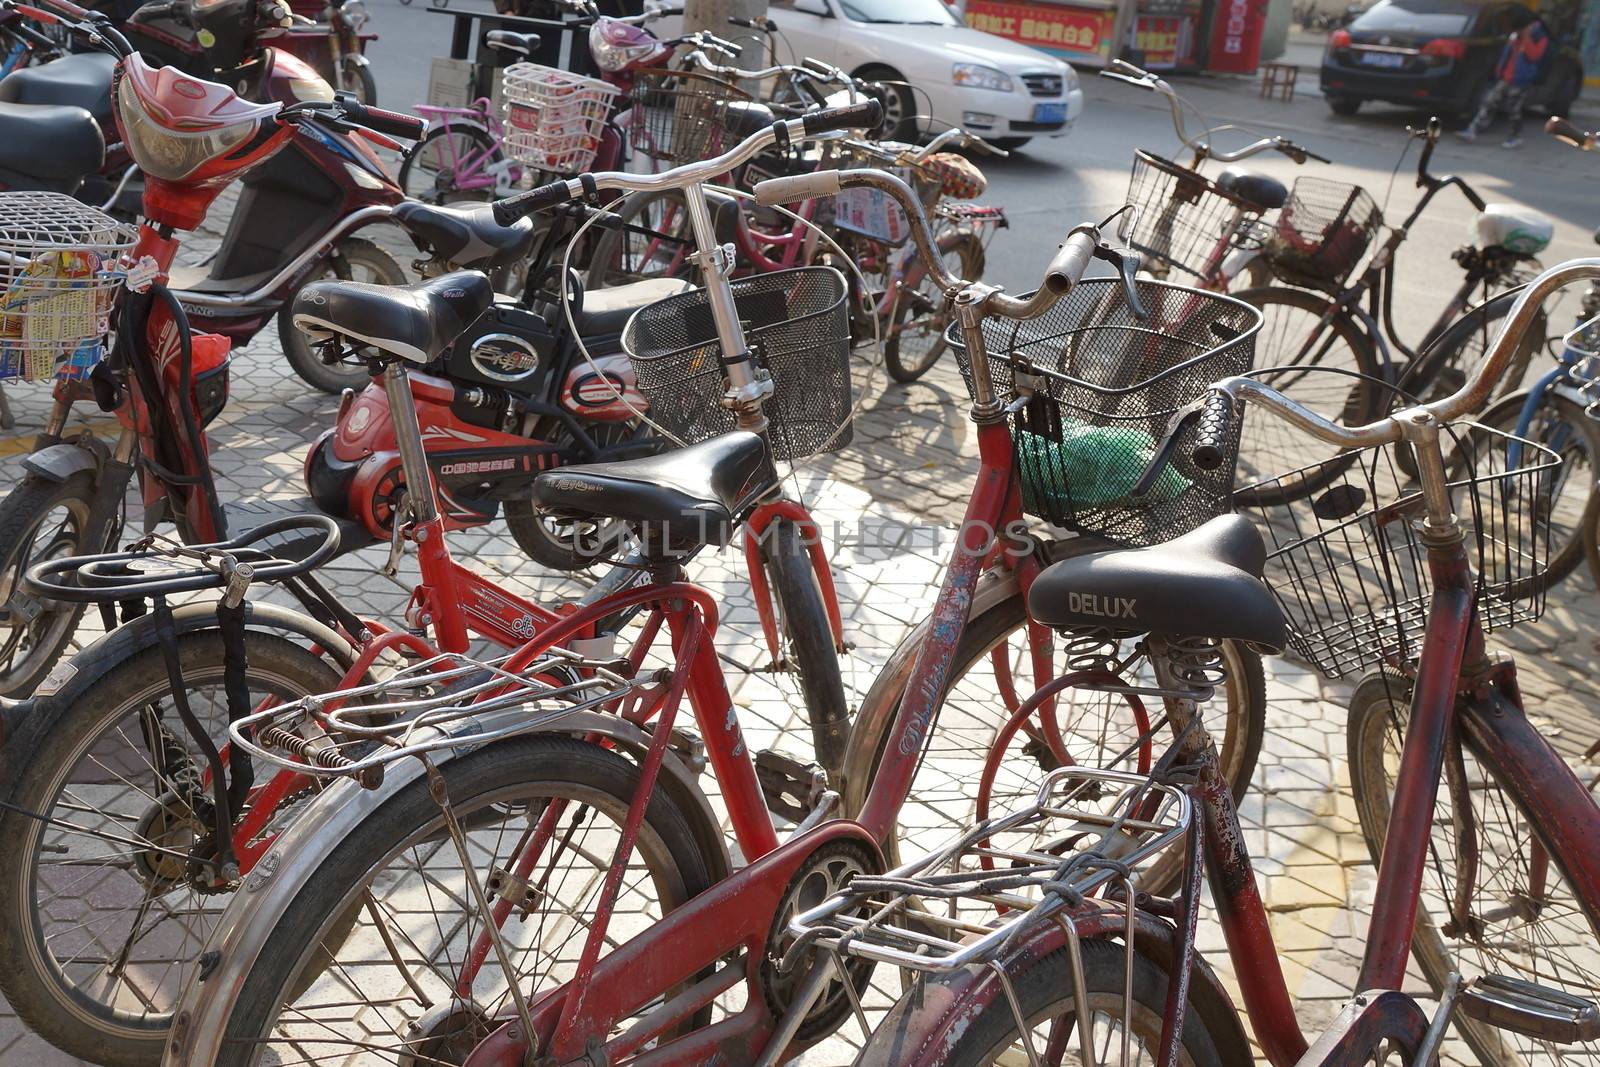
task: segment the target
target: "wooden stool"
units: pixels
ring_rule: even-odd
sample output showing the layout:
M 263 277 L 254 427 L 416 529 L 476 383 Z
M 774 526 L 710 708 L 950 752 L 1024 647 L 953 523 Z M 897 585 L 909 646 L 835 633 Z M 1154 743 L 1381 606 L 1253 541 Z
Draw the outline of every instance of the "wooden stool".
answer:
M 1293 100 L 1299 68 L 1292 64 L 1276 62 L 1262 63 L 1261 97 L 1266 98 L 1276 97 L 1285 102 Z

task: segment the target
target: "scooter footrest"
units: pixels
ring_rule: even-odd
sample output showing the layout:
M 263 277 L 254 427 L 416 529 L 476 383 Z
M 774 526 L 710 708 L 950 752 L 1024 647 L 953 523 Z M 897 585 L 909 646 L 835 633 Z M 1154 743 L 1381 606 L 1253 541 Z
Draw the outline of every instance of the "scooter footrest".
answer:
M 1533 1038 L 1561 1044 L 1574 1044 L 1600 1038 L 1600 1010 L 1594 1002 L 1567 992 L 1519 979 L 1497 975 L 1478 977 L 1461 992 L 1458 1007 L 1466 1015 L 1495 1027 Z

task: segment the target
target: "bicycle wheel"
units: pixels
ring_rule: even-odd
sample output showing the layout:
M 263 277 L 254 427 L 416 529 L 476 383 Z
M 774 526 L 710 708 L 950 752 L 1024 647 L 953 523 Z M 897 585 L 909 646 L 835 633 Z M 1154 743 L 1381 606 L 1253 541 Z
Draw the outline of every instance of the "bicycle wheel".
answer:
M 1284 287 L 1245 290 L 1234 295 L 1261 310 L 1264 320 L 1256 344 L 1256 366 L 1289 369 L 1257 377 L 1315 412 L 1343 425 L 1359 425 L 1376 419 L 1387 402 L 1387 390 L 1372 380 L 1382 374 L 1373 346 L 1356 319 L 1316 293 Z M 1280 419 L 1247 413 L 1242 425 L 1236 485 L 1248 487 L 1271 478 L 1270 488 L 1242 489 L 1234 495 L 1240 505 L 1275 506 L 1313 494 L 1339 478 L 1354 459 L 1335 460 L 1329 447 Z M 1281 476 L 1318 463 L 1316 467 L 1289 479 Z M 1366 375 L 1366 380 L 1337 371 Z
M 910 857 L 939 849 L 976 823 L 980 801 L 999 814 L 1032 800 L 1045 773 L 1059 765 L 1051 733 L 1075 763 L 1103 766 L 1134 743 L 1143 731 L 1135 704 L 1124 696 L 1069 688 L 1055 699 L 1055 731 L 1033 728 L 1005 738 L 1002 727 L 1034 688 L 1024 600 L 1019 592 L 972 619 L 952 658 L 949 684 L 928 735 L 906 804 L 885 844 L 891 868 Z M 1228 679 L 1201 714 L 1217 741 L 1222 770 L 1238 799 L 1247 790 L 1263 741 L 1266 696 L 1260 657 L 1232 643 L 1223 646 Z M 902 694 L 880 685 L 867 695 L 852 734 L 843 794 L 847 814 L 859 814 L 887 747 Z M 1182 859 L 1175 854 L 1150 865 L 1143 884 L 1154 892 L 1175 884 Z M 1049 678 L 1066 672 L 1060 637 L 1056 637 Z M 1157 735 L 1143 752 L 1159 756 L 1169 738 Z M 990 766 L 990 757 L 1000 743 L 1006 746 L 997 771 Z M 927 636 L 921 626 L 904 640 L 920 644 Z M 1159 720 L 1160 707 L 1152 707 L 1145 721 Z
M 1466 312 L 1454 322 L 1409 366 L 1400 374 L 1399 383 L 1402 389 L 1424 401 L 1441 399 L 1457 391 L 1482 362 L 1484 354 L 1499 334 L 1504 320 L 1520 294 L 1518 289 L 1500 293 Z M 1492 395 L 1502 397 L 1517 391 L 1535 354 L 1547 350 L 1552 342 L 1559 344 L 1560 336 L 1550 337 L 1552 321 L 1571 322 L 1571 315 L 1551 316 L 1555 305 L 1554 301 L 1542 308 L 1532 323 Z
M 463 996 L 458 985 L 483 927 L 465 878 L 486 879 L 494 866 L 512 872 L 527 841 L 544 842 L 526 881 L 537 890 L 501 927 L 508 953 L 531 1000 L 571 975 L 589 929 L 588 921 L 638 782 L 638 768 L 620 754 L 574 739 L 546 735 L 501 741 L 439 767 L 476 869 L 465 869 L 422 776 L 395 794 L 344 839 L 301 884 L 254 961 L 224 1028 L 218 1065 L 275 1064 L 460 1063 L 510 997 L 505 975 L 491 952 Z M 708 865 L 684 815 L 662 789 L 649 803 L 607 937 L 611 945 L 648 928 L 665 913 L 709 885 Z
M 481 160 L 477 167 L 480 178 L 484 169 L 501 161 L 502 157 L 497 144 L 482 127 L 453 122 L 449 127 L 440 126 L 430 131 L 404 159 L 397 176 L 398 183 L 407 197 L 431 204 L 445 204 L 466 201 L 487 201 L 495 195 L 496 187 L 492 179 L 480 187 L 463 188 L 458 184 L 463 176 L 460 169 L 473 160 Z
M 815 757 L 832 778 L 841 775 L 850 731 L 850 718 L 837 651 L 821 590 L 799 531 L 791 521 L 779 520 L 767 529 L 762 547 L 774 597 L 783 649 L 783 667 L 796 675 L 813 735 Z
M 0 816 L 0 854 L 7 857 L 0 879 L 0 991 L 38 1035 L 72 1055 L 114 1067 L 149 1067 L 160 1062 L 174 1007 L 230 894 L 191 877 L 186 860 L 197 836 L 210 830 L 208 819 L 186 800 L 184 785 L 195 781 L 204 761 L 173 708 L 165 660 L 155 647 L 114 665 L 77 700 L 63 706 L 41 701 L 20 740 L 36 739 L 13 764 L 22 769 L 9 797 L 11 804 L 59 822 L 45 823 L 10 810 Z M 268 697 L 289 699 L 334 689 L 339 678 L 327 663 L 282 637 L 248 630 L 246 680 L 252 704 Z M 219 742 L 227 738 L 222 637 L 213 631 L 179 636 L 179 656 L 193 712 Z M 147 739 L 160 739 L 170 772 L 159 773 Z
M 1600 917 L 1588 912 L 1547 852 L 1538 827 L 1503 783 L 1500 769 L 1462 745 L 1460 770 L 1470 799 L 1478 853 L 1469 922 L 1462 928 L 1449 919 L 1456 894 L 1461 825 L 1467 824 L 1467 813 L 1454 811 L 1449 790 L 1441 783 L 1413 941 L 1414 959 L 1437 992 L 1452 971 L 1468 977 L 1503 973 L 1591 998 L 1600 987 Z M 1390 672 L 1369 674 L 1356 688 L 1350 704 L 1348 737 L 1351 778 L 1360 822 L 1375 864 L 1379 859 L 1388 827 L 1392 793 L 1411 696 L 1409 681 Z M 1457 1012 L 1454 1025 L 1485 1067 L 1590 1067 L 1600 1063 L 1600 1042 L 1557 1047 L 1494 1028 Z
M 891 377 L 897 381 L 907 383 L 917 380 L 933 366 L 946 349 L 945 330 L 950 321 L 943 294 L 931 276 L 925 275 L 915 290 L 901 292 L 897 298 L 890 333 L 884 347 L 885 367 Z M 980 279 L 984 270 L 985 250 L 977 234 L 968 232 L 951 242 L 943 253 L 942 260 L 955 277 L 971 281 Z
M 44 561 L 100 551 L 105 545 L 86 544 L 86 526 L 97 490 L 89 474 L 79 474 L 60 482 L 29 473 L 0 503 L 0 602 L 6 614 L 0 625 L 0 697 L 27 698 L 51 670 L 71 642 L 87 605 L 39 601 L 20 589 L 21 578 L 29 567 Z
M 662 191 L 629 196 L 615 209 L 620 224 L 603 230 L 595 242 L 586 271 L 585 289 L 597 289 L 647 278 L 681 278 L 698 282 L 697 274 L 689 257 L 695 250 L 694 238 L 681 190 Z
M 1533 520 L 1549 531 L 1548 569 L 1536 579 L 1540 589 L 1548 589 L 1572 573 L 1585 559 L 1585 534 L 1600 518 L 1600 491 L 1595 483 L 1600 476 L 1600 426 L 1585 414 L 1582 406 L 1562 395 L 1550 392 L 1535 413 L 1525 437 L 1551 449 L 1563 459 L 1559 466 L 1539 477 L 1536 499 L 1526 505 Z M 1519 391 L 1494 403 L 1475 421 L 1506 433 L 1514 433 L 1528 394 Z M 1468 435 L 1463 444 L 1469 448 L 1475 438 L 1487 435 Z M 1494 440 L 1491 447 L 1505 449 L 1504 441 Z M 1529 588 L 1518 596 L 1532 592 L 1532 581 L 1524 582 Z
M 945 1015 L 961 1012 L 966 1016 L 951 1045 L 939 1055 L 919 1057 L 918 1066 L 937 1063 L 945 1067 L 1083 1063 L 1068 949 L 1062 947 L 1008 972 L 1021 1014 L 1031 1029 L 1025 1042 L 1017 1024 L 1017 1012 L 1003 993 L 975 1012 L 931 997 L 923 1009 L 920 989 L 914 987 L 878 1031 L 859 1063 L 899 1062 L 904 1055 L 890 1059 L 882 1050 L 907 1048 L 903 1032 L 926 1009 Z M 1081 942 L 1082 977 L 1093 1018 L 1094 1063 L 1121 1067 L 1158 1062 L 1167 987 L 1166 969 L 1135 948 L 1132 960 L 1132 1010 L 1125 999 L 1126 962 L 1122 943 L 1096 939 Z M 1227 1006 L 1194 996 L 1186 1006 L 1180 1062 L 1183 1067 L 1220 1067 L 1227 1062 L 1219 1050 L 1225 1035 L 1237 1031 L 1237 1023 L 1224 1017 Z M 1129 1031 L 1131 1057 L 1124 1061 L 1121 1054 L 1124 1029 Z

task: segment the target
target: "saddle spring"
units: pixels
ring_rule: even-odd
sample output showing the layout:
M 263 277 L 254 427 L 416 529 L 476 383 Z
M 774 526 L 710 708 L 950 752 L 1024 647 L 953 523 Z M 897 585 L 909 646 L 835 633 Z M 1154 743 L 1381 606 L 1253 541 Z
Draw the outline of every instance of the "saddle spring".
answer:
M 1062 641 L 1063 661 L 1066 672 L 1087 672 L 1098 671 L 1114 674 L 1119 673 L 1122 665 L 1119 642 L 1116 633 L 1107 627 L 1091 629 L 1059 631 Z
M 1187 636 L 1183 637 L 1169 637 L 1165 642 L 1167 658 L 1173 679 L 1206 696 L 1226 682 L 1228 675 L 1223 659 L 1221 643 L 1215 638 Z

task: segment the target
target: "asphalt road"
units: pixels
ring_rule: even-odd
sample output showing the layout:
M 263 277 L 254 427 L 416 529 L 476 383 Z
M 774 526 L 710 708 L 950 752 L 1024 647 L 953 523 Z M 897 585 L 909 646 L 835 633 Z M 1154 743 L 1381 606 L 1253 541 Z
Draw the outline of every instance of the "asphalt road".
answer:
M 1069 136 L 1035 141 L 1008 160 L 980 160 L 992 183 L 984 200 L 1004 206 L 1012 223 L 991 248 L 989 279 L 1015 290 L 1031 287 L 1061 236 L 1079 222 L 1103 218 L 1122 204 L 1134 147 L 1172 156 L 1178 146 L 1164 100 L 1120 84 L 1085 76 L 1088 103 L 1082 119 Z M 1405 127 L 1426 115 L 1371 104 L 1353 119 L 1333 116 L 1315 93 L 1303 93 L 1290 103 L 1261 100 L 1253 79 L 1187 76 L 1173 82 L 1213 125 L 1237 123 L 1261 134 L 1283 134 L 1336 161 L 1330 165 L 1311 163 L 1302 168 L 1277 155 L 1256 157 L 1250 164 L 1290 182 L 1298 172 L 1363 184 L 1385 207 L 1386 218 L 1400 222 L 1416 202 L 1414 145 L 1408 154 Z M 1550 214 L 1556 220 L 1556 238 L 1543 258 L 1547 264 L 1594 250 L 1590 235 L 1600 220 L 1594 193 L 1600 174 L 1600 155 L 1583 155 L 1541 134 L 1538 120 L 1530 115 L 1521 149 L 1502 149 L 1499 130 L 1468 146 L 1447 135 L 1434 156 L 1434 172 L 1464 174 L 1488 201 L 1518 202 Z M 1436 199 L 1401 252 L 1397 315 L 1401 331 L 1414 339 L 1432 322 L 1460 277 L 1448 254 L 1467 241 L 1473 210 L 1461 195 L 1449 190 Z M 425 98 L 430 58 L 448 52 L 451 19 L 430 10 L 425 0 L 404 7 L 396 0 L 368 0 L 381 39 L 370 52 L 383 103 L 406 106 Z M 1249 142 L 1254 134 L 1236 130 L 1217 134 L 1220 149 Z M 452 0 L 452 10 L 475 0 Z M 1600 127 L 1600 113 L 1588 125 Z

